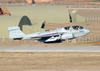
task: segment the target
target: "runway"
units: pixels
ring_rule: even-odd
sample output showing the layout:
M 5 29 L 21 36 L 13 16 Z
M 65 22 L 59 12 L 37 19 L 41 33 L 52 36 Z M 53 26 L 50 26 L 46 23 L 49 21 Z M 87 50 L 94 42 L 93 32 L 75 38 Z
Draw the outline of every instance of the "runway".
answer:
M 87 47 L 88 46 L 78 47 L 26 47 L 22 46 L 19 46 L 15 47 L 0 47 L 0 52 L 100 52 L 100 47 L 95 47 L 91 46 Z

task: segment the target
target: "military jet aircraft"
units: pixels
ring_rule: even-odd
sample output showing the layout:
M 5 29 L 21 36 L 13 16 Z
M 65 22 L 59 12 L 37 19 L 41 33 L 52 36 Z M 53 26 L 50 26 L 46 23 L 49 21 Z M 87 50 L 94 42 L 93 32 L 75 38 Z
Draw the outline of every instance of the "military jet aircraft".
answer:
M 70 26 L 62 28 L 61 28 L 54 30 L 47 31 L 43 32 L 39 32 L 25 35 L 20 29 L 20 27 L 16 26 L 12 26 L 8 27 L 8 31 L 10 31 L 9 35 L 9 39 L 13 39 L 16 40 L 21 39 L 19 40 L 32 39 L 36 39 L 34 40 L 38 39 L 38 41 L 47 42 L 52 42 L 60 40 L 62 41 L 67 39 L 70 40 L 71 40 L 78 37 L 84 36 L 90 33 L 90 30 L 86 29 L 86 25 L 85 24 L 84 28 L 81 26 Z

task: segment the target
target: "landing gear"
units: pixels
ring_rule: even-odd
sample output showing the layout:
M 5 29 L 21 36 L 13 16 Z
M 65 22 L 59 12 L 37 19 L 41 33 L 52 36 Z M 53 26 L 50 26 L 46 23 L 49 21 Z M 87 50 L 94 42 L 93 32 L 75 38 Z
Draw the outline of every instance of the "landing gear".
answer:
M 70 43 L 72 40 L 72 39 L 68 39 Z

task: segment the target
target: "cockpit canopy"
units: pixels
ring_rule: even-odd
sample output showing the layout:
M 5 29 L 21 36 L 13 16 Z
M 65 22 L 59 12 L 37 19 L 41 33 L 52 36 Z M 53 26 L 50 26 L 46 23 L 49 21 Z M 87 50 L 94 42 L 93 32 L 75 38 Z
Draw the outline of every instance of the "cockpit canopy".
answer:
M 83 27 L 81 26 L 72 26 L 72 28 L 76 30 L 83 29 Z
M 70 27 L 64 27 L 65 30 L 69 30 Z
M 72 27 L 74 30 L 83 29 L 83 27 L 81 26 L 72 26 Z M 70 26 L 66 27 L 64 27 L 65 30 L 69 30 Z

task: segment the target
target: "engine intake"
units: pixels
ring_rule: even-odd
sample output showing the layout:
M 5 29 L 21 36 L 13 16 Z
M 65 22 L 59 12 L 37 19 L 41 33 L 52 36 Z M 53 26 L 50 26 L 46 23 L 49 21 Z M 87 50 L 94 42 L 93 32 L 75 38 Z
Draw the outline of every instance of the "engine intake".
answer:
M 66 33 L 62 35 L 61 38 L 62 40 L 74 38 L 73 34 L 71 33 Z

